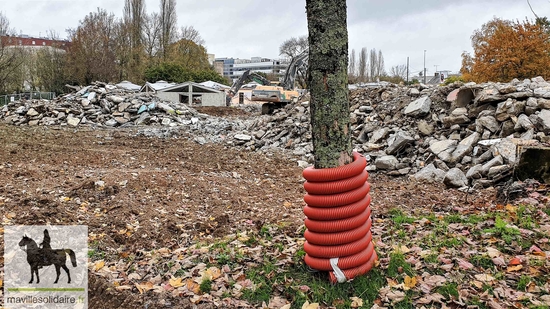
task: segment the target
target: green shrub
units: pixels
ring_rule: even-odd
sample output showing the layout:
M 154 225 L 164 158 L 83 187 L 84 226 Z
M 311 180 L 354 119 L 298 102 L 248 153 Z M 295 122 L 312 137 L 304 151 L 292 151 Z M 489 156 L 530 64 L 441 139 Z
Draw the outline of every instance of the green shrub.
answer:
M 465 81 L 462 76 L 451 76 L 447 78 L 446 78 L 443 84 L 445 85 L 449 85 L 455 82 L 460 82 L 464 83 Z

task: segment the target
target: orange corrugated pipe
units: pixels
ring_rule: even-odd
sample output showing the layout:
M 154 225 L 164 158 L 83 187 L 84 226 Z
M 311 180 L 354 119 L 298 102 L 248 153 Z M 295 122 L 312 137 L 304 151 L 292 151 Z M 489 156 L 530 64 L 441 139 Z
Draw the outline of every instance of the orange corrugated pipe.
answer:
M 369 174 L 365 171 L 366 159 L 358 153 L 354 152 L 354 161 L 347 165 L 335 168 L 321 169 L 308 168 L 304 170 L 303 175 L 306 180 L 304 187 L 308 194 L 303 198 L 307 205 L 304 209 L 304 213 L 307 217 L 305 224 L 307 229 L 304 235 L 306 239 L 304 246 L 306 253 L 305 261 L 307 265 L 314 269 L 322 271 L 329 271 L 330 282 L 343 282 L 368 272 L 373 266 L 377 256 L 372 243 L 370 197 L 370 185 L 367 181 Z

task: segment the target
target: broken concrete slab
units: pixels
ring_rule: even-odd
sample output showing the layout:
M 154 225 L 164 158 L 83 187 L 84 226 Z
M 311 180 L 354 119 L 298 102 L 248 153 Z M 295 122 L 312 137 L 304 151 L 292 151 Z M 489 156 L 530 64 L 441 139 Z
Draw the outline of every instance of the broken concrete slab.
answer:
M 428 114 L 430 111 L 432 102 L 430 98 L 426 96 L 426 97 L 421 98 L 410 103 L 406 108 L 404 112 L 405 115 L 416 117 L 417 116 L 422 116 Z

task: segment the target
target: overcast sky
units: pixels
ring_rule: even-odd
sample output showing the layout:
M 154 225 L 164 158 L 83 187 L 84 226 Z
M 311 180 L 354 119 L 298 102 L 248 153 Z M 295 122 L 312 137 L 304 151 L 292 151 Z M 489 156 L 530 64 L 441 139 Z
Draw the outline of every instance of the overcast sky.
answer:
M 392 66 L 405 64 L 409 56 L 411 72 L 420 72 L 424 65 L 424 50 L 426 50 L 426 67 L 429 75 L 437 69 L 457 72 L 460 68 L 462 51 L 471 51 L 470 35 L 493 17 L 522 20 L 533 17 L 526 0 L 464 0 L 456 1 L 434 0 L 348 0 L 348 23 L 350 52 L 354 48 L 357 52 L 362 48 L 382 50 L 387 72 Z M 257 0 L 203 0 L 177 0 L 178 26 L 192 26 L 199 31 L 206 44 L 208 52 L 220 57 L 247 58 L 255 56 L 277 58 L 279 47 L 284 40 L 308 34 L 304 0 L 294 0 L 263 1 Z M 90 12 L 102 7 L 120 18 L 125 0 L 0 0 L 0 9 L 17 32 L 33 36 L 45 35 L 48 30 L 53 30 L 66 38 L 66 28 L 76 28 L 81 20 Z M 550 10 L 550 2 L 546 0 L 531 0 L 534 9 L 540 17 Z M 159 11 L 159 0 L 146 0 L 147 13 Z

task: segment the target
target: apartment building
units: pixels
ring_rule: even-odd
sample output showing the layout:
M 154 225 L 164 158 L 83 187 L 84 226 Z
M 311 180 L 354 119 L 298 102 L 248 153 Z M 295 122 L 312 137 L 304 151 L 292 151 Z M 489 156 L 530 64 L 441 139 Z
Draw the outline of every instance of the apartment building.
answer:
M 289 62 L 284 60 L 258 57 L 252 57 L 251 59 L 217 58 L 215 60 L 214 67 L 220 74 L 233 80 L 239 78 L 245 71 L 250 70 L 254 72 L 260 72 L 268 74 L 275 74 L 279 76 L 283 76 L 288 66 Z

